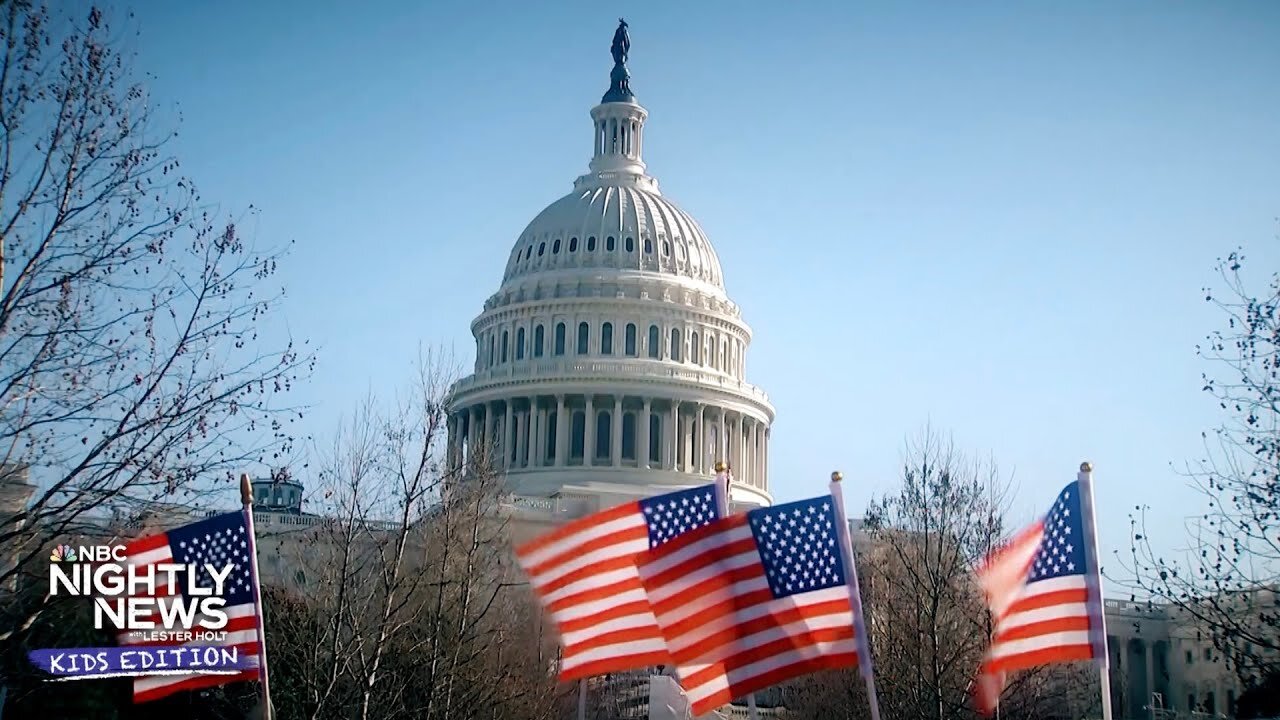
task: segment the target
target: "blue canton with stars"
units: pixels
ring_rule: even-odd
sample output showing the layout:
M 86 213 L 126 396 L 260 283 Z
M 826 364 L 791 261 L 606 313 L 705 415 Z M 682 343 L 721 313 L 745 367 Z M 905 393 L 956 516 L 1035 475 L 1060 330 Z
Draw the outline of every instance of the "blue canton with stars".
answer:
M 1044 520 L 1044 529 L 1040 545 L 1028 573 L 1028 582 L 1036 582 L 1071 575 L 1083 575 L 1086 571 L 1086 558 L 1083 545 L 1087 540 L 1083 531 L 1082 514 L 1079 493 L 1079 481 L 1072 483 L 1065 488 Z
M 716 486 L 712 484 L 648 498 L 640 501 L 640 506 L 648 527 L 650 548 L 655 548 L 690 530 L 710 524 L 718 518 Z
M 751 510 L 747 513 L 750 525 L 770 587 L 775 599 L 843 585 L 845 580 L 841 546 L 832 498 L 828 496 Z
M 226 599 L 227 606 L 253 602 L 249 539 L 243 513 L 236 512 L 213 517 L 196 523 L 171 530 L 166 533 L 173 555 L 173 562 L 180 564 L 195 564 L 198 569 L 196 573 L 199 585 L 204 588 L 214 588 L 214 583 L 204 565 L 209 564 L 220 570 L 228 564 L 234 564 L 234 568 L 224 582 L 222 597 Z

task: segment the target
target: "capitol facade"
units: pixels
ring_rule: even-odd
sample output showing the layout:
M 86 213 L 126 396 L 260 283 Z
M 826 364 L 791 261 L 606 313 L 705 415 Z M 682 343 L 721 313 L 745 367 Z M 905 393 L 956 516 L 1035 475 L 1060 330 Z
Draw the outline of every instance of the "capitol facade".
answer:
M 590 110 L 592 156 L 586 173 L 575 180 L 571 191 L 542 210 L 513 242 L 500 285 L 471 324 L 477 352 L 473 372 L 450 388 L 449 461 L 460 468 L 483 448 L 491 448 L 512 494 L 527 498 L 591 498 L 587 510 L 710 481 L 716 461 L 727 460 L 734 473 L 730 502 L 740 508 L 770 504 L 768 457 L 774 410 L 763 390 L 747 382 L 747 354 L 753 336 L 739 306 L 728 296 L 717 252 L 695 219 L 663 194 L 644 162 L 646 110 L 631 91 L 626 61 L 629 40 L 624 23 L 615 39 L 611 85 L 599 104 Z

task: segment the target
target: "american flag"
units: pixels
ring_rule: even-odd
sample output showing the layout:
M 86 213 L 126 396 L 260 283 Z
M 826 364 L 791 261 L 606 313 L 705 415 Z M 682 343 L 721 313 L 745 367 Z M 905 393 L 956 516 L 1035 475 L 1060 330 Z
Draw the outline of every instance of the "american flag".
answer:
M 687 533 L 645 554 L 639 565 L 641 578 L 695 716 L 707 713 L 737 698 L 810 672 L 858 665 L 860 648 L 855 627 L 862 626 L 853 609 L 845 553 L 833 496 L 827 496 L 752 510 Z
M 232 512 L 170 530 L 165 533 L 140 538 L 126 545 L 126 564 L 137 566 L 171 563 L 183 565 L 194 564 L 199 568 L 196 575 L 200 587 L 212 589 L 215 585 L 204 565 L 208 563 L 220 569 L 229 563 L 235 566 L 225 581 L 222 596 L 227 602 L 222 608 L 228 618 L 227 626 L 218 631 L 227 633 L 223 641 L 195 640 L 188 642 L 151 641 L 127 631 L 119 634 L 120 644 L 160 647 L 165 646 L 212 646 L 235 647 L 242 657 L 253 657 L 251 664 L 256 666 L 260 660 L 259 633 L 250 555 L 253 545 L 243 512 Z M 164 674 L 136 678 L 134 684 L 134 703 L 156 700 L 177 692 L 257 679 L 260 673 L 256 667 L 234 674 Z M 157 587 L 157 596 L 180 595 L 181 588 Z M 179 574 L 179 583 L 187 576 Z M 154 618 L 160 631 L 158 616 Z
M 629 502 L 571 522 L 516 549 L 517 559 L 531 581 L 533 589 L 559 629 L 563 648 L 560 676 L 565 681 L 602 674 L 644 668 L 670 662 L 663 638 L 645 595 L 635 563 L 636 554 L 661 545 L 690 530 L 708 525 L 719 517 L 719 483 Z
M 1018 533 L 1011 541 L 988 557 L 977 573 L 994 622 L 992 643 L 980 669 L 976 695 L 978 707 L 985 715 L 994 712 L 1008 672 L 1047 664 L 1099 658 L 1106 651 L 1096 643 L 1096 631 L 1102 627 L 1101 604 L 1091 591 L 1092 574 L 1097 571 L 1089 565 L 1091 538 L 1086 535 L 1079 480 L 1063 489 L 1047 516 Z

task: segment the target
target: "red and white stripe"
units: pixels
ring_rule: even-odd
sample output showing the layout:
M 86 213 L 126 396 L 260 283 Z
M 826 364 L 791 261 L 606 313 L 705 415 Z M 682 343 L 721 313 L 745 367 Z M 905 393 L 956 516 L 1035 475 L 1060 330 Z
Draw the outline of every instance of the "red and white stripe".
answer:
M 254 603 L 237 604 L 222 607 L 228 618 L 227 625 L 219 632 L 226 632 L 226 639 L 215 643 L 205 640 L 186 642 L 148 641 L 128 631 L 117 634 L 120 645 L 151 647 L 207 646 L 236 647 L 241 657 L 250 656 L 255 666 L 260 660 L 259 632 Z M 260 676 L 257 668 L 233 674 L 191 674 L 157 675 L 134 678 L 134 703 L 140 703 L 155 700 L 182 691 L 198 689 L 234 682 L 254 680 Z M 126 565 L 142 568 L 148 566 L 175 562 L 167 534 L 158 534 L 134 540 L 125 547 Z M 155 597 L 180 597 L 180 588 L 157 585 Z M 161 618 L 154 613 L 150 618 L 161 629 Z M 179 573 L 179 582 L 186 575 Z
M 571 522 L 516 549 L 518 561 L 529 577 L 533 589 L 559 629 L 563 648 L 560 676 L 565 681 L 606 673 L 637 669 L 670 662 L 663 638 L 647 599 L 635 563 L 635 556 L 649 548 L 649 531 L 638 500 Z
M 702 715 L 737 698 L 797 676 L 825 669 L 857 666 L 858 654 L 849 588 L 845 585 L 774 599 L 746 515 L 735 515 L 689 532 L 646 554 L 639 567 L 641 578 L 695 716 Z
M 994 621 L 992 642 L 980 669 L 975 695 L 979 711 L 989 715 L 994 711 L 1009 672 L 1047 664 L 1092 659 L 1095 655 L 1090 630 L 1097 614 L 1089 602 L 1088 578 L 1083 572 L 1034 582 L 1026 581 L 1044 534 L 1043 521 L 1038 521 L 1020 532 L 1006 545 L 991 555 L 978 570 L 978 577 Z

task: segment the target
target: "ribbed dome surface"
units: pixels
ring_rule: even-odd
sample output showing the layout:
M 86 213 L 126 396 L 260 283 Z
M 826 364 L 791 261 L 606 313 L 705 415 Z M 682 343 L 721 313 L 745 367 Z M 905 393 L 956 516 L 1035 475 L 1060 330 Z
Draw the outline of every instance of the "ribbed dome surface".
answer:
M 609 185 L 579 188 L 545 208 L 522 233 L 510 255 L 503 282 L 537 273 L 579 268 L 630 270 L 670 275 L 702 282 L 723 290 L 721 268 L 717 255 L 702 230 L 693 218 L 659 193 L 627 184 Z

